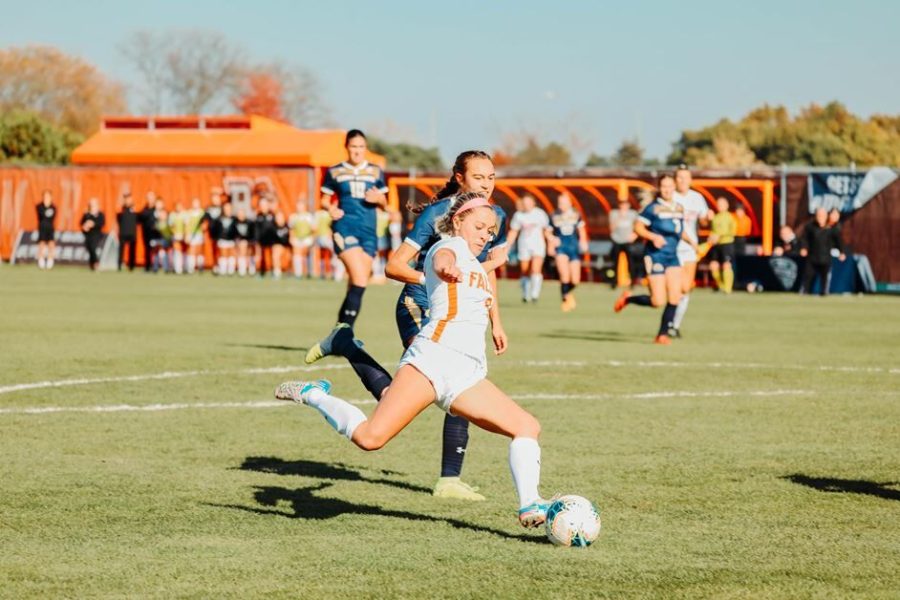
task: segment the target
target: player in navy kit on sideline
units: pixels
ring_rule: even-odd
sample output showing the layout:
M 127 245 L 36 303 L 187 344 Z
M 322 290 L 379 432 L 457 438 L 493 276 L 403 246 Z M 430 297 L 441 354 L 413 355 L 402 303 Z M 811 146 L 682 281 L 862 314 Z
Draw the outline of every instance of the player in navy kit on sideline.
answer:
M 40 269 L 50 269 L 54 266 L 55 248 L 55 222 L 57 210 L 52 201 L 52 193 L 48 190 L 44 190 L 41 195 L 41 200 L 36 207 L 38 227 L 38 244 L 37 261 Z
M 425 257 L 431 247 L 442 238 L 436 227 L 437 221 L 446 214 L 455 198 L 459 193 L 478 192 L 488 197 L 494 191 L 495 171 L 490 155 L 481 151 L 467 151 L 457 156 L 450 178 L 442 189 L 424 205 L 410 206 L 411 211 L 419 214 L 413 227 L 400 247 L 390 256 L 386 271 L 388 277 L 406 283 L 398 299 L 395 315 L 401 340 L 406 349 L 428 321 L 429 301 L 423 280 Z M 472 500 L 485 499 L 475 489 L 460 480 L 461 471 L 468 442 L 468 420 L 447 414 L 443 425 L 441 475 L 434 489 L 434 496 Z M 478 258 L 485 264 L 492 288 L 496 290 L 496 276 L 493 269 L 506 262 L 506 214 L 501 208 L 494 206 L 497 222 L 497 232 Z M 505 348 L 508 342 L 500 320 L 498 303 L 494 302 L 491 312 L 492 335 L 497 346 Z M 338 326 L 330 336 L 315 346 L 310 352 L 323 356 L 334 352 L 335 337 L 349 335 Z M 365 371 L 371 367 L 364 364 L 361 352 L 346 356 L 360 376 L 365 382 Z M 376 399 L 380 399 L 380 389 L 367 387 Z M 408 266 L 411 261 L 417 262 L 415 268 Z M 380 380 L 390 379 L 385 373 Z
M 345 139 L 348 160 L 328 169 L 321 188 L 323 205 L 327 207 L 333 219 L 333 231 L 334 245 L 339 258 L 345 266 L 348 274 L 348 289 L 338 314 L 338 322 L 353 326 L 361 308 L 362 298 L 372 271 L 373 260 L 377 252 L 376 208 L 385 208 L 387 188 L 382 169 L 376 165 L 369 164 L 366 159 L 367 142 L 364 132 L 354 129 L 348 132 Z
M 642 210 L 635 224 L 635 232 L 642 238 L 648 241 L 644 259 L 650 287 L 650 295 L 631 295 L 630 291 L 625 291 L 616 302 L 614 308 L 617 313 L 630 304 L 657 307 L 665 305 L 658 334 L 654 343 L 666 345 L 672 343 L 668 334 L 674 318 L 675 312 L 682 295 L 682 270 L 677 254 L 679 241 L 684 240 L 696 250 L 696 243 L 684 229 L 682 208 L 674 202 L 675 181 L 671 175 L 662 175 L 658 181 L 659 197 Z
M 564 313 L 575 309 L 576 305 L 574 294 L 575 287 L 580 283 L 581 273 L 581 255 L 588 251 L 588 239 L 585 224 L 580 215 L 573 207 L 571 198 L 566 194 L 561 194 L 557 201 L 558 210 L 551 215 L 550 220 L 554 245 L 550 248 L 550 254 L 555 256 L 555 261 L 560 281 L 562 300 L 561 308 Z

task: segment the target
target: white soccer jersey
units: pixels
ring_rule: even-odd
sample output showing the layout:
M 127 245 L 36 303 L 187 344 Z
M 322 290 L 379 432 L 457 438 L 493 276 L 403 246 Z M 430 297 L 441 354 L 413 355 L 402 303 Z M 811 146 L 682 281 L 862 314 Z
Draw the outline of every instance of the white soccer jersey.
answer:
M 514 214 L 509 226 L 510 230 L 519 231 L 518 237 L 517 241 L 520 247 L 526 247 L 533 248 L 542 246 L 545 242 L 544 237 L 544 230 L 548 228 L 550 223 L 549 217 L 545 211 L 537 207 L 527 212 L 519 211 Z
M 683 217 L 684 229 L 689 237 L 695 242 L 699 242 L 698 235 L 698 220 L 707 215 L 709 209 L 703 196 L 698 192 L 694 190 L 688 190 L 685 194 L 681 194 L 675 191 L 673 197 L 675 203 L 683 208 Z M 680 242 L 681 245 L 688 245 L 683 242 Z
M 485 333 L 489 321 L 488 312 L 494 298 L 486 271 L 469 249 L 464 239 L 460 237 L 450 237 L 437 242 L 428 252 L 425 259 L 426 289 L 429 301 L 429 321 L 418 335 L 481 361 L 485 360 Z M 437 276 L 433 264 L 435 253 L 442 249 L 451 250 L 456 256 L 456 265 L 461 272 L 461 281 L 453 283 L 445 282 Z

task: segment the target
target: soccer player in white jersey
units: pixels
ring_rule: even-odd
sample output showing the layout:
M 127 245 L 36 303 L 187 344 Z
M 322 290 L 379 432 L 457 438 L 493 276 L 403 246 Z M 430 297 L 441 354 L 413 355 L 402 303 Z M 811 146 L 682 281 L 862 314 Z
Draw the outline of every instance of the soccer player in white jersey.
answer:
M 482 428 L 511 438 L 509 461 L 519 501 L 518 519 L 524 527 L 535 527 L 545 522 L 548 503 L 539 495 L 540 449 L 537 439 L 541 429 L 539 422 L 486 378 L 485 334 L 494 297 L 485 268 L 477 258 L 496 231 L 497 215 L 484 194 L 472 192 L 458 195 L 443 218 L 438 221 L 437 229 L 448 237 L 435 244 L 425 256 L 425 280 L 431 317 L 404 354 L 397 372 L 368 419 L 358 407 L 330 394 L 331 386 L 326 380 L 282 383 L 274 392 L 277 398 L 309 405 L 319 411 L 333 428 L 364 450 L 381 449 L 431 403 L 450 413 L 457 415 Z M 495 343 L 495 352 L 501 353 L 506 347 Z
M 530 301 L 535 302 L 539 299 L 543 278 L 542 273 L 544 260 L 547 252 L 547 239 L 551 231 L 549 218 L 546 212 L 536 206 L 535 199 L 529 195 L 522 197 L 522 209 L 515 213 L 510 222 L 508 243 L 511 248 L 518 241 L 517 251 L 521 271 L 520 276 L 520 285 L 522 289 L 522 302 Z
M 670 338 L 679 338 L 681 325 L 688 308 L 690 293 L 694 285 L 698 260 L 698 255 L 695 246 L 699 243 L 698 230 L 698 224 L 708 222 L 710 210 L 704 197 L 698 192 L 691 189 L 692 177 L 690 170 L 686 165 L 682 164 L 677 168 L 675 175 L 675 186 L 674 203 L 682 207 L 684 228 L 686 235 L 694 242 L 694 246 L 683 240 L 679 242 L 677 249 L 677 255 L 682 267 L 682 290 L 683 294 L 677 308 L 673 321 L 673 326 L 668 334 Z

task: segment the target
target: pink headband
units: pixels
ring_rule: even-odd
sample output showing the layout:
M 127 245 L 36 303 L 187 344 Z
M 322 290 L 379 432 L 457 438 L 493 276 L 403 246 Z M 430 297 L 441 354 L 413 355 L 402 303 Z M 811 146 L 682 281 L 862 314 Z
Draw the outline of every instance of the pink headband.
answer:
M 479 196 L 467 201 L 457 210 L 455 214 L 458 215 L 466 211 L 485 206 L 490 206 L 490 205 L 487 199 Z

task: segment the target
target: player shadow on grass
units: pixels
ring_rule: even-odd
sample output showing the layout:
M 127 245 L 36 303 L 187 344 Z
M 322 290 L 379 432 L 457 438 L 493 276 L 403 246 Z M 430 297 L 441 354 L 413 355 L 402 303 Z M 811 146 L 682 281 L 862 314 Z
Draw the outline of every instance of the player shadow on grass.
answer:
M 320 520 L 329 519 L 348 514 L 389 517 L 415 521 L 422 521 L 447 524 L 457 529 L 463 529 L 481 533 L 487 533 L 511 540 L 545 544 L 547 539 L 542 536 L 531 536 L 523 534 L 514 534 L 491 528 L 472 524 L 457 519 L 438 517 L 410 512 L 386 509 L 376 505 L 356 504 L 339 499 L 316 496 L 315 492 L 331 487 L 332 483 L 324 482 L 316 486 L 294 489 L 266 486 L 255 486 L 254 498 L 260 506 L 273 508 L 261 508 L 249 506 L 218 504 L 208 504 L 212 506 L 234 509 L 262 515 L 280 516 L 293 519 Z M 282 510 L 277 507 L 283 503 L 289 503 L 290 510 Z
M 540 337 L 559 339 L 566 339 L 601 342 L 625 342 L 644 341 L 645 336 L 630 335 L 615 331 L 596 331 L 574 330 L 555 330 L 550 332 L 540 333 Z
M 304 352 L 309 351 L 307 347 L 261 344 L 244 344 L 228 343 L 224 346 L 233 347 L 249 348 L 298 352 Z
M 239 469 L 243 470 L 284 475 L 293 475 L 333 481 L 358 481 L 385 485 L 410 491 L 431 494 L 431 489 L 413 484 L 384 477 L 368 477 L 360 472 L 341 463 L 332 464 L 306 460 L 299 460 L 289 461 L 275 457 L 261 457 L 251 456 L 245 458 Z M 402 475 L 398 471 L 378 470 L 381 475 Z
M 864 480 L 812 477 L 800 473 L 781 477 L 796 484 L 812 488 L 821 491 L 835 493 L 854 493 L 874 496 L 885 499 L 900 501 L 900 491 L 886 486 L 897 486 L 899 482 L 876 482 Z

